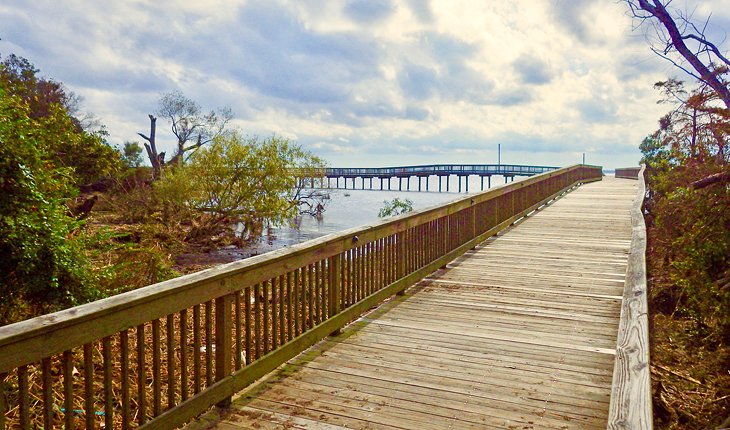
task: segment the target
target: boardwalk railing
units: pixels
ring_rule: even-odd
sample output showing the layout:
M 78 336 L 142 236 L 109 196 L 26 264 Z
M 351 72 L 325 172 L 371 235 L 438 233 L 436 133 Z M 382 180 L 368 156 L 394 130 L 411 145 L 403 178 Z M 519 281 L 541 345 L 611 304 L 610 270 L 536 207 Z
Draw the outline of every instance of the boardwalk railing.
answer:
M 634 179 L 638 179 L 638 176 L 642 167 L 629 167 L 625 168 L 615 168 L 615 178 Z
M 492 235 L 580 183 L 601 180 L 601 167 L 578 165 L 542 174 L 437 207 L 324 237 L 284 249 L 192 274 L 70 309 L 0 328 L 0 428 L 62 427 L 72 428 L 171 428 L 184 423 L 214 405 L 227 405 L 232 395 L 392 295 L 396 294 Z
M 329 177 L 389 177 L 431 175 L 508 175 L 529 176 L 555 170 L 559 167 L 543 166 L 517 165 L 491 164 L 436 164 L 434 165 L 427 165 L 392 167 L 374 168 L 329 168 L 325 169 L 325 175 Z
M 609 413 L 608 429 L 653 429 L 649 357 L 649 334 L 646 267 L 646 229 L 643 214 L 643 204 L 646 191 L 644 176 L 644 165 L 634 178 L 638 178 L 639 184 L 636 198 L 631 212 L 632 224 L 632 235 L 621 312 Z

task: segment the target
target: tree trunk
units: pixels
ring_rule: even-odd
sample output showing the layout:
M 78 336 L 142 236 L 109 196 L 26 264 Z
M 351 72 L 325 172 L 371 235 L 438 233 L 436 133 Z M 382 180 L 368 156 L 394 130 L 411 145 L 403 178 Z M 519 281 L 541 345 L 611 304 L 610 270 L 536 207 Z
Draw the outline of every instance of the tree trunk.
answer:
M 156 146 L 156 122 L 157 118 L 150 114 L 149 116 L 150 122 L 150 135 L 146 136 L 141 133 L 137 134 L 149 142 L 144 144 L 149 160 L 153 168 L 153 175 L 154 179 L 158 179 L 161 173 L 161 169 L 164 164 L 164 153 L 158 153 Z

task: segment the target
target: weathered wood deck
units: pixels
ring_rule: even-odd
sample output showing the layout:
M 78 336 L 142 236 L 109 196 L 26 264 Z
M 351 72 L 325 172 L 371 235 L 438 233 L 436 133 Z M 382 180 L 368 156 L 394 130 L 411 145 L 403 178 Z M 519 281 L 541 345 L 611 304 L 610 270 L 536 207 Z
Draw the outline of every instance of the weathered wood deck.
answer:
M 608 178 L 583 186 L 484 244 L 344 329 L 340 335 L 328 338 L 236 397 L 230 408 L 211 411 L 192 424 L 189 428 L 252 429 L 288 428 L 305 429 L 469 429 L 606 428 L 620 312 L 631 232 L 630 209 L 636 193 L 637 181 Z

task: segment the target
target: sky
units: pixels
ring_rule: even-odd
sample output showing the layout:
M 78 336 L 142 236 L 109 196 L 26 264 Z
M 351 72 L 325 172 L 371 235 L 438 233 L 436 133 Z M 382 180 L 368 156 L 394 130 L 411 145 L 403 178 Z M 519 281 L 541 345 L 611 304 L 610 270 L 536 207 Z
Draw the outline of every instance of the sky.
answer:
M 254 0 L 142 1 L 4 0 L 0 5 L 0 56 L 14 53 L 30 60 L 47 77 L 61 82 L 83 99 L 82 110 L 93 113 L 106 127 L 112 145 L 141 139 L 136 134 L 149 132 L 148 114 L 155 112 L 161 95 L 177 89 L 207 110 L 229 106 L 236 116 L 231 125 L 250 135 L 287 137 L 337 167 L 367 167 L 443 163 L 497 163 L 497 144 L 502 145 L 502 163 L 566 166 L 579 163 L 584 152 L 587 162 L 609 168 L 638 165 L 640 140 L 657 128 L 657 121 L 670 108 L 656 103 L 660 96 L 652 85 L 671 76 L 687 79 L 685 75 L 650 52 L 645 28 L 636 29 L 624 2 L 608 0 L 524 0 L 502 1 L 466 0 Z M 699 20 L 713 13 L 709 31 L 719 42 L 730 27 L 730 10 L 722 0 L 686 2 Z M 158 143 L 171 154 L 174 138 L 166 121 L 158 120 Z

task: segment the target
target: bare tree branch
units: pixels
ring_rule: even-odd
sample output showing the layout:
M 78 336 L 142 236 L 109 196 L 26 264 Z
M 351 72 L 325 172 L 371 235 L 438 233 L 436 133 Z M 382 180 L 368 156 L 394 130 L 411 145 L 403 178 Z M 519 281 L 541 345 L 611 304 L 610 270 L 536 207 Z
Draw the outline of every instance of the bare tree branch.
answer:
M 730 109 L 730 90 L 725 82 L 719 76 L 726 71 L 716 68 L 710 56 L 707 64 L 700 60 L 699 55 L 704 52 L 713 53 L 726 66 L 730 65 L 729 61 L 716 46 L 704 37 L 704 33 L 697 28 L 691 21 L 691 16 L 685 16 L 680 11 L 677 15 L 678 23 L 667 10 L 672 1 L 650 0 L 627 0 L 632 15 L 643 22 L 650 21 L 654 19 L 658 20 L 666 33 L 666 37 L 663 36 L 663 32 L 656 28 L 660 40 L 664 40 L 664 46 L 662 50 L 652 47 L 652 51 L 671 62 L 672 64 L 709 85 L 719 96 L 728 109 Z M 690 73 L 688 69 L 682 66 L 676 61 L 671 59 L 668 54 L 675 51 L 693 67 L 695 73 Z M 700 44 L 697 53 L 693 52 L 686 43 L 687 40 L 694 40 Z M 688 31 L 691 27 L 697 34 Z M 706 22 L 703 28 L 708 27 Z

